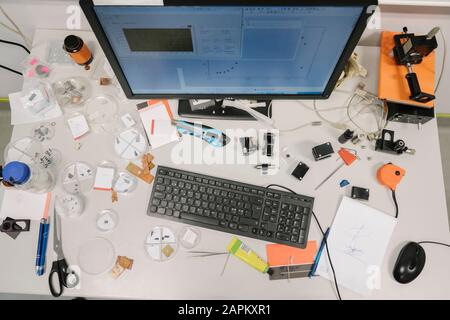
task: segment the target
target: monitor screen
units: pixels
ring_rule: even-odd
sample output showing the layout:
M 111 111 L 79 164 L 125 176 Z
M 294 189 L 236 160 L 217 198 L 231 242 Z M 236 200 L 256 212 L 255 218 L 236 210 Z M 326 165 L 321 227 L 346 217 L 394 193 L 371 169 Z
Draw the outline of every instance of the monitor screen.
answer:
M 224 95 L 228 96 L 295 95 L 322 96 L 365 8 L 364 6 L 186 6 L 117 6 L 95 5 L 93 9 L 132 95 L 151 96 L 209 96 Z

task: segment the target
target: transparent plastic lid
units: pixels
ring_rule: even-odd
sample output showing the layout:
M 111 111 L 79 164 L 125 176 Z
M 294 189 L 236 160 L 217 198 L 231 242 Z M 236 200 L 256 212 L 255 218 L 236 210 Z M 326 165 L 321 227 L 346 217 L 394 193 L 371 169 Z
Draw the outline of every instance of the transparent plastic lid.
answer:
M 115 260 L 115 250 L 113 244 L 108 240 L 103 238 L 98 237 L 89 240 L 83 244 L 81 246 L 78 253 L 78 263 L 82 271 L 88 274 L 93 275 L 98 275 L 108 271 L 113 267 Z
M 62 183 L 63 189 L 67 192 L 71 194 L 85 193 L 91 190 L 94 182 L 95 172 L 89 164 L 82 162 L 75 162 L 68 165 L 64 170 L 62 174 Z

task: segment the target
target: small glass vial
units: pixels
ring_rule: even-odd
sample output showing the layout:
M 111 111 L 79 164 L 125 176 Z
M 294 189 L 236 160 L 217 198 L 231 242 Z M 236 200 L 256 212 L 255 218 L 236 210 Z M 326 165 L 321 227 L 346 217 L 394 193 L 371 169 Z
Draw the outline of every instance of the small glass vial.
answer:
M 69 35 L 64 39 L 64 43 L 63 48 L 66 52 L 68 52 L 72 59 L 79 65 L 84 65 L 86 70 L 90 69 L 90 65 L 93 59 L 93 55 L 87 46 L 80 37 L 73 35 Z
M 19 161 L 12 161 L 5 165 L 3 169 L 3 177 L 4 181 L 18 189 L 35 193 L 44 193 L 48 192 L 52 190 L 54 186 L 54 180 L 53 176 L 49 170 L 42 169 L 40 166 L 31 166 Z

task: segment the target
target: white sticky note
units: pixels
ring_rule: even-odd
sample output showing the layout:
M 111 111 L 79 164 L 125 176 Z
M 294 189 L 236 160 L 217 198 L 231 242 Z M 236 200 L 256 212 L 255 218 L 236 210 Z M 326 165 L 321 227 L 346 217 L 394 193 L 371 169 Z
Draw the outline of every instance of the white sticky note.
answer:
M 84 115 L 78 115 L 76 116 L 68 119 L 67 121 L 73 137 L 75 141 L 76 140 L 80 139 L 82 136 L 89 132 L 89 127 L 86 119 Z
M 94 188 L 95 190 L 110 191 L 112 190 L 112 185 L 114 177 L 115 172 L 114 168 L 102 167 L 98 167 L 96 171 L 96 175 L 95 179 Z
M 1 203 L 0 216 L 2 218 L 9 217 L 15 219 L 21 219 L 40 220 L 48 211 L 49 205 L 51 198 L 51 194 L 49 193 L 37 194 L 20 190 L 13 188 L 4 188 L 3 197 L 0 202 Z

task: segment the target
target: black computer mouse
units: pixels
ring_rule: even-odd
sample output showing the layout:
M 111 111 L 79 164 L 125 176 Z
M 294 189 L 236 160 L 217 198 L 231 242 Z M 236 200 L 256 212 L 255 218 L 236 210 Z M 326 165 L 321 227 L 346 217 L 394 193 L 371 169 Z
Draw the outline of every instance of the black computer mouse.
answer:
M 393 274 L 396 281 L 403 284 L 409 283 L 415 279 L 420 274 L 424 267 L 426 259 L 425 251 L 419 243 L 413 242 L 409 242 L 404 246 L 400 252 L 394 267 Z

